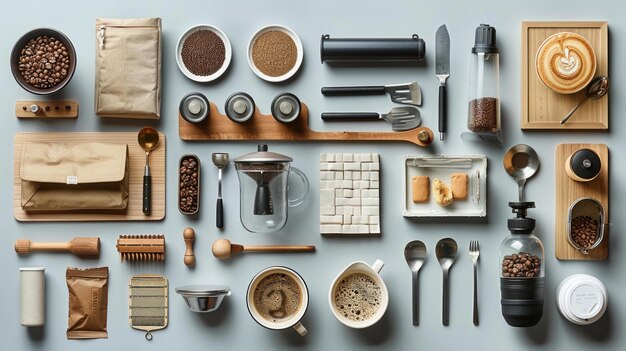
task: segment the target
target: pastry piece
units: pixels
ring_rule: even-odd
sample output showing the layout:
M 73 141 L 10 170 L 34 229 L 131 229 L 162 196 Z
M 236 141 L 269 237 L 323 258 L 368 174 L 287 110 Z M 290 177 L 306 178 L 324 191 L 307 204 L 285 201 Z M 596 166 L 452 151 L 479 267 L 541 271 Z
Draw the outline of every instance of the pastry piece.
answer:
M 453 197 L 451 188 L 447 184 L 436 178 L 433 181 L 433 194 L 437 203 L 442 206 L 446 206 L 450 205 L 453 201 Z
M 463 200 L 467 199 L 468 191 L 468 175 L 465 173 L 453 173 L 451 176 L 451 185 L 453 197 L 456 200 Z
M 414 176 L 412 179 L 412 200 L 414 203 L 425 202 L 429 201 L 430 185 L 430 181 L 428 176 Z

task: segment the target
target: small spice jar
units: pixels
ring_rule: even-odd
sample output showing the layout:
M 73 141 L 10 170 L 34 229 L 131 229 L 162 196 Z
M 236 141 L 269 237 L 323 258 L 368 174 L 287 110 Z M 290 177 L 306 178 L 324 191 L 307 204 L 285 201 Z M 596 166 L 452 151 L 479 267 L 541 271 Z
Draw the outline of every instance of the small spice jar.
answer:
M 600 319 L 604 314 L 607 308 L 608 300 L 608 294 L 605 286 L 600 280 L 590 275 L 582 274 L 574 274 L 564 279 L 559 285 L 557 289 L 557 305 L 558 309 L 565 319 L 577 325 L 588 325 L 593 323 Z
M 271 112 L 273 117 L 280 122 L 285 123 L 290 123 L 296 120 L 300 114 L 301 108 L 301 103 L 297 96 L 293 94 L 289 93 L 282 93 L 274 98 L 271 104 Z
M 254 101 L 250 95 L 244 92 L 237 92 L 228 97 L 225 103 L 225 112 L 228 118 L 234 122 L 241 123 L 248 121 L 254 115 L 256 107 Z
M 199 123 L 205 120 L 209 116 L 210 112 L 210 105 L 209 101 L 204 94 L 197 92 L 193 92 L 184 96 L 181 100 L 179 107 L 179 113 L 187 122 L 192 123 Z
M 573 180 L 579 182 L 588 182 L 594 180 L 600 172 L 602 167 L 601 160 L 597 153 L 590 149 L 579 149 L 567 158 L 565 166 L 567 175 Z

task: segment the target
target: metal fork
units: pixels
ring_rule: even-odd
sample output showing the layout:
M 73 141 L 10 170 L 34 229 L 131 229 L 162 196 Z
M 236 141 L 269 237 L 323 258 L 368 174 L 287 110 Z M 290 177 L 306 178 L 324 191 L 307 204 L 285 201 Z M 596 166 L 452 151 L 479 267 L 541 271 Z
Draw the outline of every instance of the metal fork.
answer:
M 474 279 L 473 302 L 473 324 L 477 326 L 479 325 L 478 311 L 477 290 L 477 265 L 480 252 L 479 249 L 479 242 L 476 240 L 471 240 L 469 246 L 469 253 L 472 259 L 473 263 Z

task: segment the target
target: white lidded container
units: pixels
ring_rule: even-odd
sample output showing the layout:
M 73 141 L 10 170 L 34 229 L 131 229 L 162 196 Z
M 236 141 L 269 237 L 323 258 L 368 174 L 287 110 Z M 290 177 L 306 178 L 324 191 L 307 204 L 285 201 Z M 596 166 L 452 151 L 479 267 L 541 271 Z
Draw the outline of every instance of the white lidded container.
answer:
M 30 327 L 43 326 L 45 323 L 45 267 L 22 267 L 20 270 L 20 325 Z
M 557 306 L 560 312 L 566 319 L 575 324 L 580 325 L 588 325 L 593 323 L 600 319 L 606 311 L 608 302 L 608 296 L 606 288 L 600 280 L 590 275 L 582 274 L 574 274 L 564 279 L 559 285 L 557 289 Z

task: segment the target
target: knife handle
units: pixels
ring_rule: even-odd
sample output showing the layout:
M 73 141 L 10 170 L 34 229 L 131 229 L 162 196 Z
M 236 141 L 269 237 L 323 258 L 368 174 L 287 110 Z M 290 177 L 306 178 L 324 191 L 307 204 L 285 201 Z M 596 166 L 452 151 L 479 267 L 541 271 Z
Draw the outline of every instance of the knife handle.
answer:
M 325 96 L 347 96 L 370 95 L 381 95 L 386 93 L 385 86 L 352 86 L 350 87 L 321 87 L 321 93 Z
M 446 87 L 445 85 L 439 85 L 439 106 L 438 129 L 440 133 L 446 133 L 446 129 L 447 125 L 446 120 L 447 113 L 446 108 L 447 108 Z
M 326 112 L 321 115 L 322 120 L 327 121 L 341 121 L 362 120 L 377 120 L 381 117 L 378 113 L 374 112 Z

